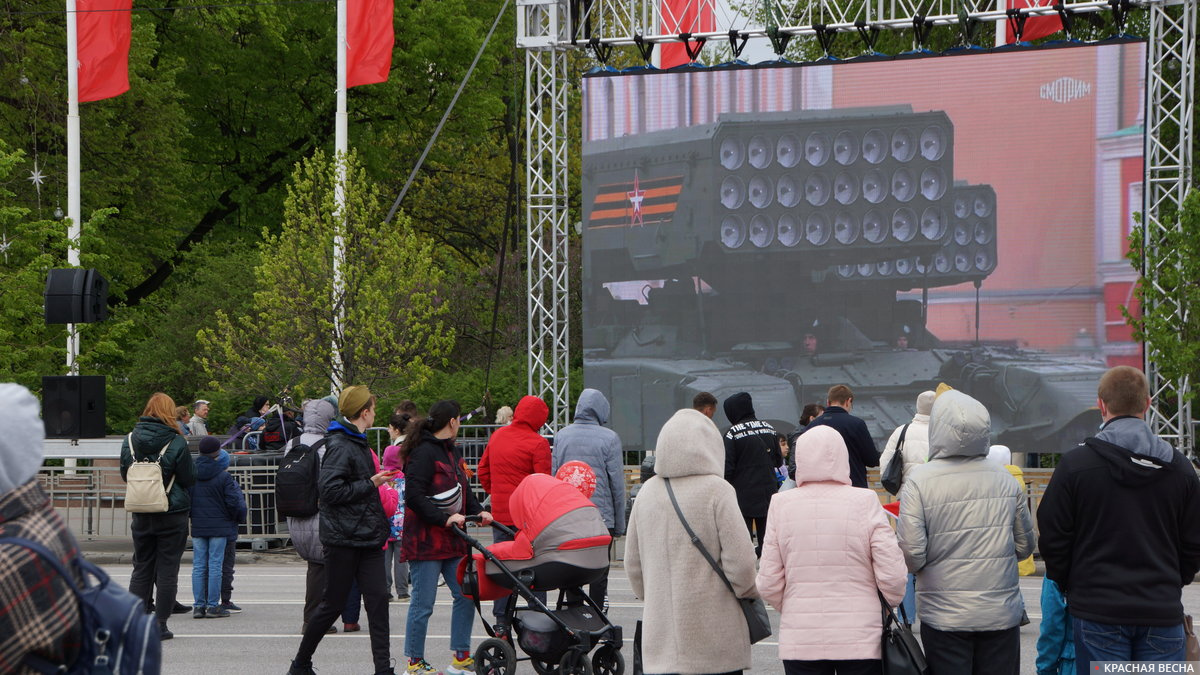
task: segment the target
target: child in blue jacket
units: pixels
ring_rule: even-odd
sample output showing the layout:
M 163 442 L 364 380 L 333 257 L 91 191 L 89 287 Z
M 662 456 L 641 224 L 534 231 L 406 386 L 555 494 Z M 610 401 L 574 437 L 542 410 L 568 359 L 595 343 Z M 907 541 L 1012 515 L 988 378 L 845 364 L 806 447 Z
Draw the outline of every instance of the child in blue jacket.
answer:
M 244 521 L 247 509 L 245 499 L 240 487 L 221 462 L 222 451 L 218 440 L 213 436 L 201 438 L 199 449 L 200 453 L 195 463 L 197 482 L 191 489 L 191 530 L 194 554 L 192 575 L 194 618 L 216 618 L 229 616 L 229 610 L 223 607 L 220 596 L 224 557 L 228 536 L 238 523 Z
M 1072 675 L 1076 671 L 1073 635 L 1071 618 L 1067 611 L 1065 598 L 1054 581 L 1044 577 L 1041 594 L 1041 606 L 1042 616 L 1037 644 L 1036 670 L 1038 675 Z

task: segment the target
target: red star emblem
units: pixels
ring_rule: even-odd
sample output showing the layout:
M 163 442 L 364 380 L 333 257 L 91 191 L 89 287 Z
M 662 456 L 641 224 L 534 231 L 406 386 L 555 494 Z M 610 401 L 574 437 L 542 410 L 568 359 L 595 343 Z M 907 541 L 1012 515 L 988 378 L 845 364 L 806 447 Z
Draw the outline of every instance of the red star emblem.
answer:
M 630 203 L 632 210 L 630 225 L 644 225 L 642 210 L 642 204 L 644 199 L 645 191 L 639 189 L 639 178 L 636 169 L 635 174 L 632 191 L 627 192 L 627 197 Z

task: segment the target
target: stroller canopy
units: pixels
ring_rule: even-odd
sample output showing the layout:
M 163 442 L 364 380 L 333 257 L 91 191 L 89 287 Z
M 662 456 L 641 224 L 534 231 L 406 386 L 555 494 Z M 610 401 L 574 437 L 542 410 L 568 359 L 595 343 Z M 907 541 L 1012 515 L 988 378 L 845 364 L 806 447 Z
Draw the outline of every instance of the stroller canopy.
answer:
M 573 486 L 547 474 L 532 474 L 522 480 L 510 497 L 510 510 L 515 526 L 519 531 L 515 540 L 492 545 L 488 549 L 501 560 L 525 560 L 555 551 L 574 550 L 599 546 L 607 547 L 611 539 L 598 509 Z

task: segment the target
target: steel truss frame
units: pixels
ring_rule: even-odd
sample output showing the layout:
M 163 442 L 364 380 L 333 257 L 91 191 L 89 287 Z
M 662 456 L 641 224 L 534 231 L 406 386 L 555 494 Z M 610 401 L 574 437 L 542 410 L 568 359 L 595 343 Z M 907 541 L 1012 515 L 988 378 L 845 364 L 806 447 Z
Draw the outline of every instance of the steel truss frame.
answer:
M 551 407 L 551 426 L 565 425 L 569 418 L 569 370 L 567 116 L 567 52 L 593 45 L 628 45 L 678 41 L 681 36 L 662 32 L 665 25 L 675 25 L 674 17 L 661 14 L 661 0 L 517 0 L 517 43 L 526 53 L 526 124 L 528 143 L 528 336 L 529 392 L 543 397 Z M 1139 4 L 1149 11 L 1150 29 L 1146 68 L 1146 141 L 1143 209 L 1147 249 L 1153 258 L 1142 272 L 1148 283 L 1158 283 L 1158 271 L 1182 264 L 1174 251 L 1156 244 L 1181 224 L 1168 215 L 1179 211 L 1193 177 L 1193 154 L 1198 0 L 1151 0 Z M 690 38 L 727 39 L 732 28 L 744 37 L 813 36 L 831 29 L 843 31 L 872 27 L 882 30 L 913 28 L 914 22 L 947 26 L 968 21 L 993 24 L 1007 19 L 1003 0 L 997 9 L 965 10 L 960 0 L 756 0 L 763 15 L 777 17 L 779 25 L 766 28 L 723 26 L 720 31 L 694 34 Z M 1146 344 L 1145 365 L 1154 401 L 1179 402 L 1172 408 L 1154 408 L 1150 418 L 1155 431 L 1189 453 L 1195 448 L 1190 403 L 1183 402 L 1191 384 L 1187 377 L 1170 381 L 1159 375 L 1154 344 Z M 1127 7 L 1103 1 L 1064 3 L 1065 10 L 1078 15 Z M 1189 309 L 1176 299 L 1142 311 L 1171 313 L 1181 323 L 1189 319 Z M 1020 10 L 1026 15 L 1051 15 L 1058 12 L 1049 0 L 1045 4 Z

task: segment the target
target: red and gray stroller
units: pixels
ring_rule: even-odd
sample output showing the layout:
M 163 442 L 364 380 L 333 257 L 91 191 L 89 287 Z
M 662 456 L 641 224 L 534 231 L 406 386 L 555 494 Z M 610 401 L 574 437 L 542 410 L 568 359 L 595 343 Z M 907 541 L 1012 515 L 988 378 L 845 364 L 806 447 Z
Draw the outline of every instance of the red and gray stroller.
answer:
M 518 659 L 513 641 L 526 653 L 535 671 L 543 675 L 620 675 L 624 670 L 621 628 L 613 624 L 580 587 L 601 578 L 608 567 L 611 537 L 597 508 L 576 488 L 544 473 L 527 476 L 510 496 L 510 510 L 518 531 L 514 540 L 485 546 L 462 530 L 455 529 L 476 549 L 459 564 L 458 576 L 464 595 L 472 599 L 490 638 L 482 642 L 474 653 L 475 672 L 480 675 L 507 675 L 515 672 Z M 479 602 L 501 598 L 511 594 L 515 596 L 500 624 L 511 627 L 511 633 L 485 619 Z M 556 590 L 560 591 L 554 610 L 538 598 L 534 592 Z M 518 607 L 517 599 L 523 599 L 526 605 Z

